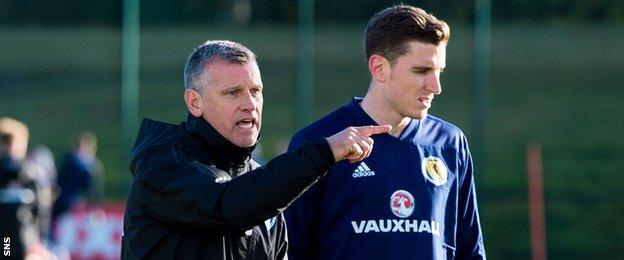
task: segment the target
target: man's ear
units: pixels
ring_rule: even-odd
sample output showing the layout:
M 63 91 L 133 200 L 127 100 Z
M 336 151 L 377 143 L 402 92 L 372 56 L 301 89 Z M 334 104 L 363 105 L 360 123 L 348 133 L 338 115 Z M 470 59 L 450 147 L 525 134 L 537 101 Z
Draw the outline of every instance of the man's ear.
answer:
M 195 117 L 201 117 L 203 113 L 202 109 L 203 103 L 202 97 L 200 93 L 197 91 L 193 89 L 187 89 L 184 94 L 184 99 L 187 107 L 190 113 Z
M 380 82 L 385 82 L 388 78 L 391 71 L 391 67 L 390 63 L 386 58 L 382 56 L 377 54 L 373 54 L 368 60 L 368 64 L 369 70 L 373 79 L 374 80 Z

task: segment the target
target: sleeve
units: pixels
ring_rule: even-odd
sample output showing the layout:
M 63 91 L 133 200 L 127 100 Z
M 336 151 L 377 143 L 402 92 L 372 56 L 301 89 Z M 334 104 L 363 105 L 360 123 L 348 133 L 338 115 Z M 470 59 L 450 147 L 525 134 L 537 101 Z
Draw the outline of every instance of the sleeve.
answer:
M 486 259 L 484 244 L 478 210 L 474 177 L 473 163 L 472 159 L 465 136 L 462 134 L 460 153 L 460 163 L 462 175 L 460 179 L 458 214 L 457 241 L 457 259 Z
M 101 207 L 102 205 L 103 192 L 104 174 L 104 170 L 103 165 L 99 159 L 95 158 L 95 160 L 90 168 L 90 181 L 87 187 L 87 197 L 89 203 L 96 207 Z
M 331 150 L 325 140 L 317 143 L 307 143 L 298 149 L 277 157 L 261 167 L 226 182 L 217 182 L 215 172 L 220 170 L 207 167 L 195 162 L 169 163 L 173 160 L 163 160 L 162 156 L 148 156 L 145 161 L 137 163 L 137 171 L 141 172 L 142 165 L 148 171 L 139 178 L 141 208 L 157 220 L 182 229 L 201 229 L 219 232 L 243 232 L 278 214 L 328 170 L 333 161 L 333 156 L 328 158 L 327 153 L 331 154 Z M 169 152 L 174 158 L 179 155 Z
M 289 245 L 288 252 L 288 258 L 291 260 L 310 259 L 315 251 L 314 246 L 318 238 L 317 230 L 319 215 L 319 211 L 322 199 L 322 194 L 324 190 L 324 185 L 325 179 L 321 179 L 317 184 L 311 187 L 285 210 L 285 216 L 288 233 L 288 241 Z M 306 141 L 302 134 L 297 134 L 292 140 L 289 146 L 289 151 L 294 149 Z

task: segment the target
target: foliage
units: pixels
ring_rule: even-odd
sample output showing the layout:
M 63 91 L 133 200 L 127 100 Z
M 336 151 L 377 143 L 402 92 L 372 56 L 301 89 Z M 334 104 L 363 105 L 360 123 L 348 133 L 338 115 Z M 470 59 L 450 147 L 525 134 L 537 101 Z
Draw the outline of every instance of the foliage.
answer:
M 211 22 L 229 22 L 235 19 L 235 5 L 246 4 L 252 8 L 248 21 L 266 23 L 296 23 L 298 0 L 215 0 L 211 1 L 191 0 L 168 1 L 164 0 L 141 1 L 142 24 L 157 24 Z M 117 25 L 121 23 L 123 1 L 107 1 L 101 0 L 87 1 L 65 0 L 50 1 L 42 0 L 2 0 L 0 4 L 0 23 L 5 24 L 38 25 L 71 25 L 82 24 Z M 624 5 L 622 1 L 604 0 L 589 1 L 585 0 L 511 0 L 507 1 L 492 1 L 493 18 L 495 22 L 517 22 L 521 21 L 544 22 L 602 22 L 606 21 L 619 22 L 624 21 Z M 445 19 L 466 22 L 472 21 L 474 12 L 474 1 L 443 0 L 437 1 L 388 1 L 369 1 L 365 2 L 354 0 L 333 1 L 329 0 L 316 0 L 315 5 L 315 14 L 318 23 L 347 22 L 364 22 L 374 13 L 382 8 L 403 2 L 421 7 Z

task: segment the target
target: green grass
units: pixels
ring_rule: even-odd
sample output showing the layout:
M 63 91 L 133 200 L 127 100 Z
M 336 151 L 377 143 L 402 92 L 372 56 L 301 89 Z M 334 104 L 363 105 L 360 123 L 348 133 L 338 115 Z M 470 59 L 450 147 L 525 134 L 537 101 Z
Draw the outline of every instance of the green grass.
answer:
M 549 252 L 552 259 L 585 259 L 591 257 L 602 259 L 620 259 L 624 252 L 624 210 L 622 193 L 624 165 L 624 111 L 621 107 L 624 60 L 624 28 L 613 26 L 551 26 L 526 24 L 494 27 L 492 38 L 492 70 L 486 138 L 487 146 L 485 172 L 477 170 L 480 207 L 488 252 L 491 259 L 526 259 L 530 257 L 524 152 L 527 142 L 536 141 L 542 143 L 544 156 L 546 212 Z M 51 147 L 58 157 L 66 150 L 70 134 L 83 129 L 92 129 L 100 138 L 99 155 L 106 168 L 106 196 L 112 200 L 123 199 L 129 176 L 126 166 L 120 165 L 119 116 L 121 34 L 118 30 L 106 28 L 0 28 L 0 115 L 9 115 L 25 121 L 31 127 L 32 143 L 43 143 Z M 262 139 L 264 154 L 271 158 L 296 130 L 294 124 L 294 99 L 296 79 L 296 35 L 293 28 L 266 26 L 247 29 L 191 26 L 180 26 L 161 29 L 145 28 L 141 36 L 141 83 L 140 116 L 176 123 L 185 119 L 186 114 L 182 99 L 182 66 L 192 48 L 207 39 L 224 38 L 240 41 L 257 52 L 265 86 L 265 101 Z M 317 28 L 315 39 L 315 119 L 349 101 L 352 95 L 364 95 L 369 80 L 361 48 L 361 27 Z M 471 137 L 472 37 L 468 28 L 454 27 L 448 51 L 447 69 L 443 76 L 443 94 L 437 98 L 432 113 L 458 125 Z

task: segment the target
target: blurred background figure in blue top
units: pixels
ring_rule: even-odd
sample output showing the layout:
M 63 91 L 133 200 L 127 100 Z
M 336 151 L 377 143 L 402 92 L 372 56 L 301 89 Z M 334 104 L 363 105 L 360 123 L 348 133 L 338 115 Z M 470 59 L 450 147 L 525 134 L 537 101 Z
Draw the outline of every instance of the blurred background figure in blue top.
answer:
M 101 190 L 102 165 L 100 161 L 96 156 L 97 150 L 97 137 L 91 132 L 86 131 L 80 134 L 76 139 L 74 145 L 74 150 L 69 153 L 65 158 L 59 169 L 57 183 L 59 191 L 58 196 L 54 204 L 52 214 L 52 225 L 54 226 L 62 215 L 68 211 L 82 199 L 87 199 L 90 206 L 98 207 L 101 200 Z

